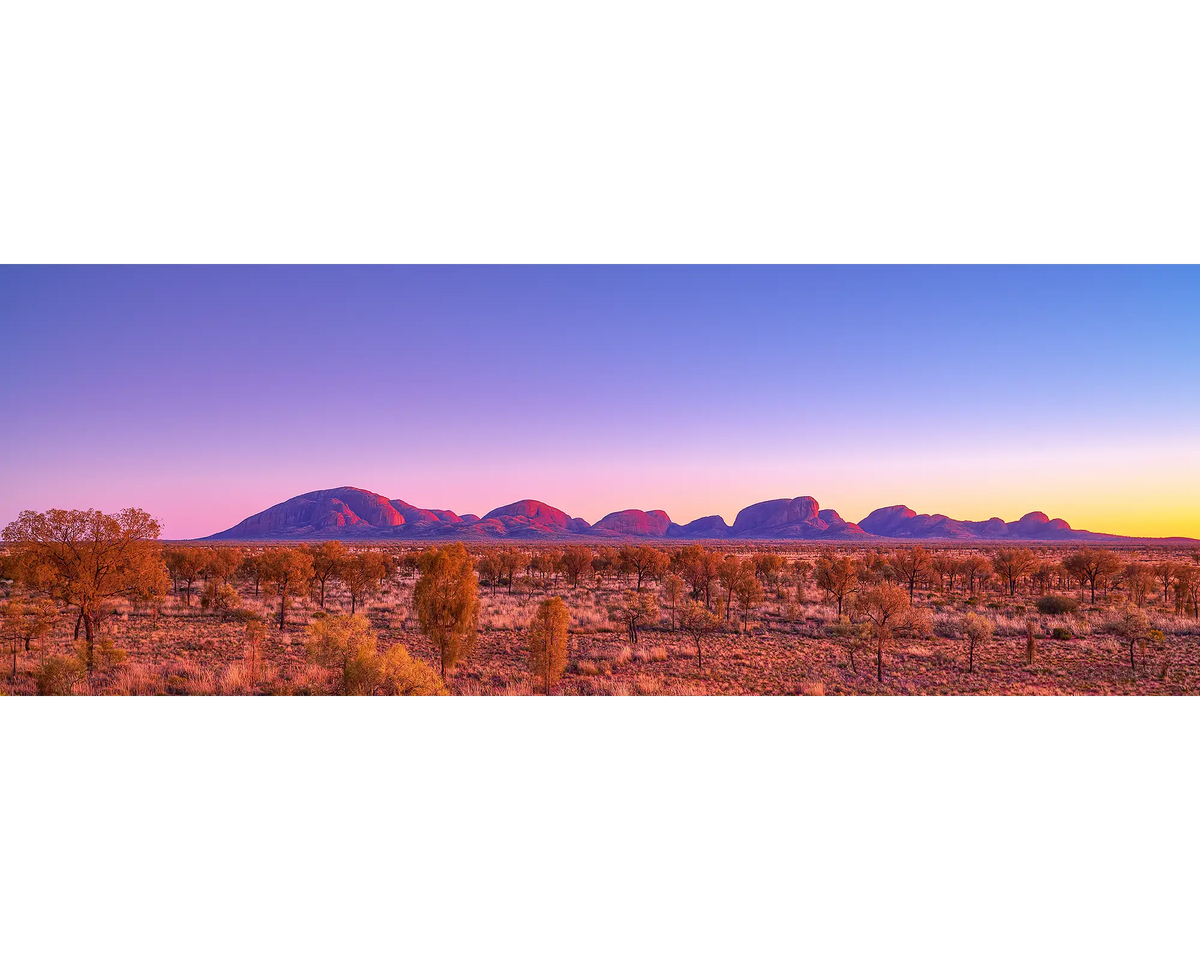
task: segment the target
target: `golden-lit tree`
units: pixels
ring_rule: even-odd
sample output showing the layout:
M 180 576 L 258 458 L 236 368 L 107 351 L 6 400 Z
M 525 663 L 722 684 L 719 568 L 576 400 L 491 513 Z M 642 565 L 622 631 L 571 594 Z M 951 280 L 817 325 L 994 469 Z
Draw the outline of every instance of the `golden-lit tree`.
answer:
M 751 571 L 747 570 L 748 575 L 739 579 L 734 589 L 735 598 L 742 613 L 743 630 L 747 629 L 749 613 L 765 600 L 765 591 L 761 581 Z
M 285 628 L 287 610 L 291 607 L 292 598 L 308 586 L 313 577 L 312 561 L 308 553 L 298 548 L 270 548 L 262 552 L 258 562 L 262 580 L 269 590 L 272 598 L 277 597 L 280 601 L 278 626 L 281 631 Z
M 682 578 L 673 573 L 667 573 L 662 580 L 662 592 L 664 601 L 670 613 L 670 624 L 673 631 L 676 626 L 676 615 L 679 606 L 685 596 L 686 586 Z
M 910 603 L 914 597 L 916 583 L 924 578 L 931 568 L 932 556 L 928 550 L 920 546 L 911 546 L 898 549 L 891 554 L 888 562 L 899 580 L 907 585 Z
M 754 563 L 748 559 L 744 560 L 736 555 L 730 555 L 720 560 L 717 565 L 717 579 L 725 593 L 725 618 L 728 619 L 733 605 L 733 599 L 735 592 L 744 587 L 749 580 L 755 580 Z
M 641 592 L 645 578 L 659 578 L 667 568 L 669 558 L 664 552 L 651 546 L 640 545 L 623 547 L 619 555 L 621 563 L 636 576 L 636 590 Z
M 345 586 L 351 598 L 351 614 L 356 613 L 359 604 L 378 591 L 381 579 L 385 577 L 387 568 L 384 559 L 384 555 L 378 551 L 364 551 L 350 554 L 339 564 L 337 575 Z
M 564 572 L 573 589 L 578 589 L 581 577 L 592 569 L 591 565 L 593 557 L 592 550 L 584 546 L 570 546 L 564 550 L 560 561 Z
M 545 695 L 549 695 L 551 686 L 561 679 L 566 667 L 568 648 L 569 611 L 560 597 L 550 597 L 541 603 L 530 621 L 527 632 L 530 648 L 530 663 L 532 672 L 542 686 Z
M 815 570 L 815 580 L 818 587 L 825 591 L 826 595 L 836 600 L 838 617 L 841 618 L 845 601 L 858 587 L 859 572 L 857 563 L 848 556 L 835 556 L 826 552 L 819 557 Z
M 50 510 L 43 514 L 27 510 L 5 528 L 3 538 L 13 546 L 18 559 L 17 569 L 28 584 L 76 613 L 85 631 L 84 661 L 89 674 L 94 667 L 96 633 L 105 617 L 112 613 L 114 600 L 164 595 L 169 583 L 158 540 L 161 525 L 142 509 L 130 508 L 111 515 L 95 510 Z
M 1064 568 L 1083 583 L 1089 585 L 1091 590 L 1091 600 L 1094 604 L 1097 585 L 1102 585 L 1106 590 L 1109 579 L 1120 571 L 1122 567 L 1119 556 L 1113 551 L 1099 548 L 1085 548 L 1068 556 L 1064 561 Z
M 991 619 L 969 611 L 962 619 L 960 627 L 968 651 L 968 672 L 973 674 L 973 666 L 976 649 L 992 639 L 995 625 Z
M 901 626 L 911 606 L 908 593 L 898 584 L 882 582 L 859 595 L 856 602 L 856 608 L 865 619 L 872 624 L 876 648 L 877 681 L 882 682 L 882 665 L 884 648 L 891 640 L 896 629 Z
M 17 674 L 18 654 L 22 651 L 29 653 L 32 642 L 37 641 L 41 647 L 52 628 L 54 620 L 54 609 L 48 600 L 30 601 L 14 598 L 0 604 L 0 638 L 7 647 L 11 657 L 11 676 L 15 679 Z
M 207 561 L 206 551 L 200 548 L 188 546 L 166 548 L 163 554 L 166 565 L 171 578 L 175 583 L 175 593 L 179 593 L 178 583 L 182 581 L 185 587 L 184 592 L 186 606 L 191 607 L 192 589 L 194 584 L 201 576 Z
M 256 682 L 262 662 L 262 647 L 267 637 L 267 625 L 257 617 L 246 622 L 244 641 L 244 661 L 252 684 Z
M 1132 561 L 1126 565 L 1122 578 L 1130 601 L 1140 608 L 1144 606 L 1148 595 L 1155 581 L 1154 574 L 1146 564 L 1136 561 Z
M 1135 656 L 1135 649 L 1137 644 L 1146 640 L 1150 631 L 1150 622 L 1145 612 L 1131 604 L 1111 617 L 1105 625 L 1105 632 L 1109 633 L 1128 646 L 1130 664 L 1133 677 L 1137 680 L 1137 672 Z
M 691 637 L 697 653 L 698 669 L 703 670 L 703 645 L 721 626 L 721 620 L 705 606 L 695 601 L 688 601 L 681 610 L 679 620 L 680 629 Z
M 1015 595 L 1017 585 L 1022 578 L 1031 573 L 1037 564 L 1037 557 L 1032 551 L 1026 548 L 1001 548 L 994 553 L 991 560 L 992 567 L 998 577 L 1006 584 L 1010 598 Z
M 630 645 L 637 646 L 639 639 L 639 630 L 657 620 L 659 616 L 658 604 L 652 594 L 646 592 L 626 591 L 620 600 L 610 605 L 608 611 L 609 618 L 625 625 Z
M 977 586 L 987 582 L 993 571 L 991 563 L 988 558 L 978 553 L 973 552 L 961 561 L 961 573 L 966 580 L 970 596 L 975 596 Z
M 699 544 L 689 544 L 681 549 L 675 558 L 674 563 L 679 573 L 689 585 L 693 599 L 703 598 L 705 607 L 711 607 L 712 586 L 717 582 L 719 558 L 716 554 Z
M 479 612 L 477 581 L 470 556 L 463 544 L 457 543 L 437 550 L 423 569 L 414 591 L 414 606 L 421 630 L 439 650 L 442 678 L 458 662 L 470 655 L 476 641 Z
M 381 680 L 376 638 L 366 617 L 361 614 L 321 616 L 309 625 L 305 642 L 306 654 L 310 661 L 335 672 L 338 679 L 338 692 L 344 695 L 373 695 Z
M 313 583 L 320 608 L 325 610 L 327 585 L 330 581 L 338 579 L 342 564 L 348 559 L 349 553 L 344 544 L 336 540 L 331 540 L 308 547 L 313 569 Z

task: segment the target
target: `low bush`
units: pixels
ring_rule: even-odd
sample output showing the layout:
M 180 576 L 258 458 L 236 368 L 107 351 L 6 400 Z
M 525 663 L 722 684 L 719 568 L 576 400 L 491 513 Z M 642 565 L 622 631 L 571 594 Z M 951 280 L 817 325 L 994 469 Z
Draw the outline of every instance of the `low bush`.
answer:
M 1039 612 L 1044 615 L 1053 615 L 1074 614 L 1079 610 L 1079 602 L 1073 598 L 1057 595 L 1045 595 L 1038 599 L 1036 605 Z

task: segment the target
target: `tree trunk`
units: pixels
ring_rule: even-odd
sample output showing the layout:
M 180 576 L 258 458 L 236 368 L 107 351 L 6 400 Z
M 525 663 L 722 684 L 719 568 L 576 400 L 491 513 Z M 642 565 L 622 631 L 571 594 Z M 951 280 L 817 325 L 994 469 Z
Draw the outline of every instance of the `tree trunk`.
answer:
M 882 644 L 880 641 L 877 645 L 877 682 L 882 682 Z
M 969 667 L 968 672 L 973 674 L 973 661 L 974 645 L 970 643 L 969 648 Z
M 86 649 L 86 662 L 87 672 L 90 677 L 94 667 L 94 657 L 95 627 L 93 619 L 90 615 L 85 614 L 83 617 L 85 633 Z

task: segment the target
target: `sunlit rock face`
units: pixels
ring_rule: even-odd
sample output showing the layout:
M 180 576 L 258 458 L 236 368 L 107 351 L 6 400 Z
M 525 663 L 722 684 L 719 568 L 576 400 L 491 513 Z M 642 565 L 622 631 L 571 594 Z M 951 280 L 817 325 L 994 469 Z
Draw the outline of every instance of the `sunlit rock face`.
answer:
M 593 525 L 593 529 L 625 536 L 663 537 L 672 523 L 665 511 L 657 510 L 645 511 L 634 509 L 628 509 L 609 514 Z

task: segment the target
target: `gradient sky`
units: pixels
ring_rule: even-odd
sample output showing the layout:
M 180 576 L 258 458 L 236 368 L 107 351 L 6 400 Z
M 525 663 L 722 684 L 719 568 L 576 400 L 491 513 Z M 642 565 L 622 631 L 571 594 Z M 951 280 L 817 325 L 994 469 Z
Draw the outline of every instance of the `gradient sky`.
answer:
M 478 513 L 525 496 L 544 500 L 590 522 L 623 507 L 662 508 L 680 523 L 715 512 L 729 520 L 754 500 L 809 495 L 855 522 L 877 507 L 897 503 L 962 519 L 1015 518 L 1037 509 L 1095 531 L 1150 536 L 1200 534 L 1200 269 L 1127 267 L 0 267 L 0 524 L 27 508 L 143 506 L 162 519 L 168 538 L 204 536 L 295 494 L 346 483 L 424 506 Z

